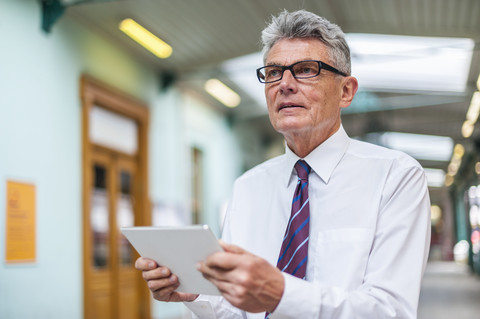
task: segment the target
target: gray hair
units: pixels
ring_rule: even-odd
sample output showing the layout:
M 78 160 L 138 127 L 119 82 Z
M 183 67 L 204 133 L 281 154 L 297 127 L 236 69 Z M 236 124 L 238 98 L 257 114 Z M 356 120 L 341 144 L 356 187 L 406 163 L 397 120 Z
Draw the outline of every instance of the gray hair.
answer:
M 262 31 L 261 39 L 263 47 L 263 53 L 264 63 L 270 50 L 277 41 L 284 39 L 292 39 L 299 38 L 306 39 L 310 38 L 317 39 L 327 46 L 329 57 L 335 67 L 347 74 L 351 74 L 351 69 L 350 50 L 345 39 L 345 35 L 339 26 L 313 13 L 303 10 L 291 12 L 285 10 L 276 17 L 272 17 L 271 23 Z

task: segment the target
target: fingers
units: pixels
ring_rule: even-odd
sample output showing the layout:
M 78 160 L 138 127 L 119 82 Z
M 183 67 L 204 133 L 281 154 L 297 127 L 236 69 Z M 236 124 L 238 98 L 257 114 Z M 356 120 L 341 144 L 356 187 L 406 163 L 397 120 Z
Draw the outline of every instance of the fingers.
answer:
M 148 286 L 151 291 L 154 292 L 160 291 L 165 289 L 170 290 L 170 293 L 174 291 L 179 285 L 179 281 L 177 276 L 176 275 L 172 275 L 170 276 L 165 278 L 155 279 L 146 279 L 147 283 Z
M 160 279 L 169 277 L 171 274 L 171 272 L 169 268 L 160 266 L 151 270 L 147 270 L 142 272 L 143 277 L 146 281 Z
M 240 247 L 235 245 L 229 244 L 223 241 L 224 240 L 219 240 L 219 242 L 221 246 L 226 252 L 237 253 L 237 254 L 246 253 L 246 251 Z
M 178 286 L 178 283 L 174 285 L 169 285 L 165 286 L 161 283 L 159 282 L 165 280 L 162 280 L 158 281 L 150 281 L 148 282 L 148 286 L 151 291 L 152 291 L 152 295 L 156 300 L 163 301 L 175 301 L 172 298 L 175 290 Z
M 221 243 L 225 250 L 226 251 L 215 253 L 207 257 L 205 261 L 204 260 L 205 265 L 211 268 L 219 268 L 225 270 L 230 270 L 236 267 L 247 255 L 250 256 L 252 255 L 241 248 L 237 246 L 224 243 Z
M 228 274 L 229 270 L 225 270 L 221 268 L 215 267 L 210 266 L 203 262 L 199 262 L 197 265 L 197 270 L 201 272 L 204 277 L 209 280 L 216 284 L 215 282 L 221 280 L 225 280 Z
M 175 301 L 179 302 L 186 301 L 194 301 L 198 296 L 197 294 L 180 293 L 175 291 L 180 285 L 178 277 L 176 275 L 172 274 L 169 268 L 163 266 L 159 266 L 154 260 L 140 257 L 135 261 L 135 268 L 142 271 L 142 275 L 152 293 L 152 295 L 156 300 L 163 301 Z
M 173 302 L 194 301 L 198 296 L 198 294 L 193 294 L 177 292 L 175 291 L 179 286 L 179 281 L 177 276 L 172 274 L 167 278 L 156 280 L 151 280 L 147 282 L 149 288 L 152 292 L 152 296 L 157 300 L 162 301 Z
M 186 302 L 194 301 L 200 295 L 196 294 L 184 293 L 179 292 L 177 293 L 176 293 L 180 301 L 188 301 Z
M 158 267 L 157 263 L 153 260 L 146 258 L 140 257 L 136 260 L 135 264 L 135 268 L 142 271 L 154 269 L 154 268 Z
M 198 294 L 192 294 L 176 292 L 166 288 L 166 289 L 152 293 L 152 295 L 155 299 L 160 301 L 177 302 L 190 302 L 195 300 L 198 296 Z
M 210 268 L 215 268 L 227 270 L 232 269 L 235 267 L 238 262 L 236 257 L 234 254 L 230 253 L 220 252 L 222 253 L 216 253 L 209 256 L 208 256 L 204 262 L 204 266 L 205 265 Z

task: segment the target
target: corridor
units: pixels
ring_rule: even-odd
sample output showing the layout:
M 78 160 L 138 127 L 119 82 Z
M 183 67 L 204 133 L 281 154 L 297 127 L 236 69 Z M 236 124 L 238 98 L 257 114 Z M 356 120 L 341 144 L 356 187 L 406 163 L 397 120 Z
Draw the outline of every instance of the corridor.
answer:
M 452 262 L 433 262 L 428 264 L 424 278 L 420 299 L 418 315 L 418 319 L 471 319 L 480 318 L 480 278 L 471 274 L 468 268 L 456 264 Z

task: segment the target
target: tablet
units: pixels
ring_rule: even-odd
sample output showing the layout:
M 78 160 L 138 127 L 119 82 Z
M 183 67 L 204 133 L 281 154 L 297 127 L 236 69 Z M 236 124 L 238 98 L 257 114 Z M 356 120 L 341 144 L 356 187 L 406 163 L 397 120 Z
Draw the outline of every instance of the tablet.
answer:
M 192 226 L 172 227 L 155 227 L 151 226 L 135 227 L 122 227 L 121 231 L 141 256 L 147 258 L 155 260 L 159 265 L 166 266 L 170 269 L 172 273 L 178 276 L 180 284 L 176 291 L 188 293 L 212 295 L 220 295 L 219 290 L 196 269 L 196 264 L 200 261 L 204 261 L 208 255 L 223 250 L 208 225 L 190 225 Z

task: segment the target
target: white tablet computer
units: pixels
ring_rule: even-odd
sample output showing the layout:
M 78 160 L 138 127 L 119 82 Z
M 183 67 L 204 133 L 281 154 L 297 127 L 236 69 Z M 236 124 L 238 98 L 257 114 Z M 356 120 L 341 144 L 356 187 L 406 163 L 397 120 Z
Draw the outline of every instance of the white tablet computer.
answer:
M 139 227 L 127 227 L 121 228 L 121 231 L 141 256 L 155 260 L 160 265 L 167 266 L 174 274 L 178 276 L 180 284 L 176 291 L 189 293 L 213 295 L 220 295 L 219 290 L 196 269 L 197 262 L 205 260 L 208 255 L 223 250 L 215 236 L 207 225 L 190 225 L 192 226 L 170 227 L 155 227 L 151 226 Z

